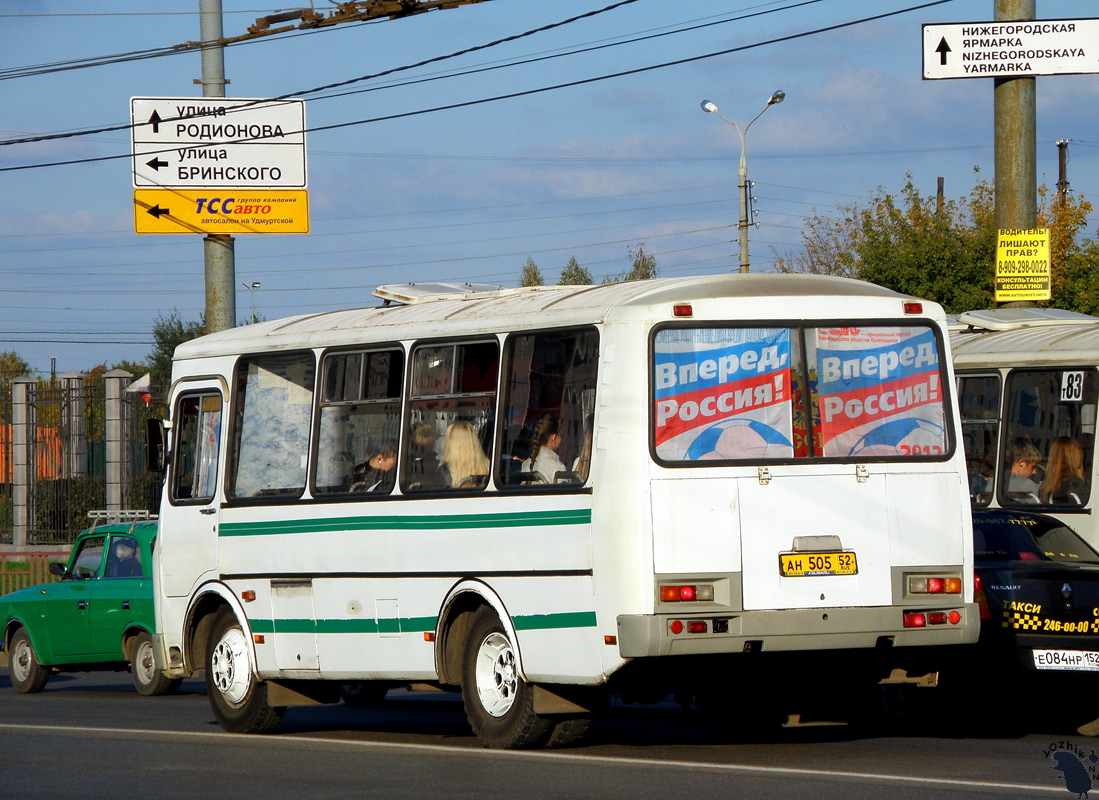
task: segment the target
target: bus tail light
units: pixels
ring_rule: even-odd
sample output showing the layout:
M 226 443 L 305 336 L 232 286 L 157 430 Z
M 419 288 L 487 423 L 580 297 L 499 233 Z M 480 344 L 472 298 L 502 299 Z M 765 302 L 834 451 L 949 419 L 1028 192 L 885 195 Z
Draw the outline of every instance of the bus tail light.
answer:
M 917 315 L 923 313 L 923 307 L 921 302 L 915 302 L 909 301 L 903 303 L 903 310 L 906 315 Z
M 659 588 L 659 594 L 661 602 L 690 602 L 695 601 L 710 602 L 714 601 L 714 584 L 688 584 L 684 585 L 676 584 L 662 584 Z
M 903 626 L 906 628 L 919 628 L 926 627 L 927 623 L 927 615 L 923 612 L 904 612 L 903 617 Z
M 910 576 L 908 580 L 908 591 L 912 594 L 961 594 L 961 579 L 955 576 L 924 576 Z
M 689 620 L 685 621 L 677 619 L 673 619 L 668 624 L 668 629 L 671 634 L 678 635 L 685 631 L 690 634 L 705 634 L 710 632 L 709 622 L 706 620 Z
M 693 316 L 693 307 L 689 304 L 675 304 L 673 307 L 673 316 L 678 317 L 689 317 Z

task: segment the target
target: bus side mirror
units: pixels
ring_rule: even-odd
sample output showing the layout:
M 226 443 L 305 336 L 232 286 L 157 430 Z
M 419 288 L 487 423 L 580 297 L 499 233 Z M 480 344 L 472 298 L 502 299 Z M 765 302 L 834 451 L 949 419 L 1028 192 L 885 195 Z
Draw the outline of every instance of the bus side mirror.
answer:
M 146 469 L 151 472 L 160 473 L 165 472 L 166 460 L 167 426 L 166 421 L 160 419 L 148 418 L 146 422 Z

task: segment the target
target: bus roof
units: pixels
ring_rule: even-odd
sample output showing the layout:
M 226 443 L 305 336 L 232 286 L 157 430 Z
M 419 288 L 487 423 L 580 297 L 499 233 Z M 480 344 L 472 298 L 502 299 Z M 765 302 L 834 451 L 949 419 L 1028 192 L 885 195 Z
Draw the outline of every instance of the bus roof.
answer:
M 380 287 L 374 294 L 386 300 L 385 305 L 302 315 L 233 328 L 182 343 L 176 350 L 175 360 L 261 351 L 361 343 L 364 330 L 370 329 L 372 341 L 410 339 L 409 329 L 416 328 L 415 339 L 484 332 L 487 319 L 505 331 L 603 322 L 616 309 L 639 309 L 718 298 L 807 297 L 834 297 L 903 298 L 907 296 L 869 283 L 843 278 L 810 275 L 736 274 L 657 279 L 596 286 L 542 286 L 501 289 L 483 285 L 431 284 Z
M 1000 309 L 964 312 L 951 322 L 950 335 L 954 364 L 958 369 L 996 366 L 1037 366 L 1054 364 L 1095 363 L 1099 355 L 1099 318 L 1084 314 L 1059 309 L 1006 308 Z

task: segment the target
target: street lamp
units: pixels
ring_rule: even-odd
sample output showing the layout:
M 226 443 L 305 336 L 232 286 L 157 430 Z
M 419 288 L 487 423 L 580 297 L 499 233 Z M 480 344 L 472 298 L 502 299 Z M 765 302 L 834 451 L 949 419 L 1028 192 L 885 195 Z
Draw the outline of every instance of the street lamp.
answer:
M 254 281 L 250 283 L 244 282 L 241 284 L 244 288 L 249 289 L 250 297 L 250 311 L 249 324 L 256 322 L 254 306 L 254 291 L 262 286 L 259 281 Z
M 735 128 L 740 136 L 741 151 L 738 174 L 739 178 L 740 208 L 739 235 L 740 255 L 740 273 L 748 273 L 749 269 L 748 244 L 748 201 L 749 185 L 747 179 L 745 148 L 745 137 L 752 124 L 771 106 L 782 102 L 785 97 L 785 91 L 777 90 L 771 96 L 764 107 L 742 130 L 737 124 L 720 113 L 717 107 L 712 101 L 702 100 L 701 107 L 703 111 L 716 114 Z

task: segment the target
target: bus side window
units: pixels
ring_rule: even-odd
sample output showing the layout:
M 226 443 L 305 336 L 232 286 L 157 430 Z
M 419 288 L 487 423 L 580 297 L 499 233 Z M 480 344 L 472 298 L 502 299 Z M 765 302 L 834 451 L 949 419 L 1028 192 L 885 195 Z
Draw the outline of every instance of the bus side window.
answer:
M 315 366 L 313 352 L 242 358 L 236 374 L 237 390 L 233 408 L 234 428 L 231 441 L 232 462 L 227 489 L 229 496 L 238 498 L 267 497 L 299 497 L 306 486 L 306 471 Z
M 496 390 L 500 349 L 496 340 L 419 345 L 412 350 L 408 425 L 403 438 L 400 483 L 402 492 L 454 490 L 477 491 L 487 486 L 491 469 L 492 433 L 496 410 Z
M 319 406 L 313 491 L 317 495 L 354 491 L 357 473 L 369 472 L 367 465 L 376 454 L 395 452 L 399 436 L 404 358 L 403 350 L 395 348 L 371 352 L 339 352 L 326 355 L 322 364 L 323 390 Z M 380 486 L 370 493 L 356 493 L 356 499 L 382 496 L 392 487 L 392 480 L 381 481 L 381 474 L 370 473 Z M 381 459 L 392 465 L 393 459 Z
M 998 375 L 963 375 L 958 377 L 959 405 L 962 422 L 963 440 L 971 502 L 975 505 L 988 505 L 992 496 L 996 468 L 999 427 L 1000 380 Z
M 578 486 L 586 483 L 590 474 L 593 447 L 595 396 L 598 355 L 598 334 L 594 329 L 519 334 L 509 337 L 506 345 L 503 424 L 497 468 L 497 484 L 501 486 L 538 488 Z

